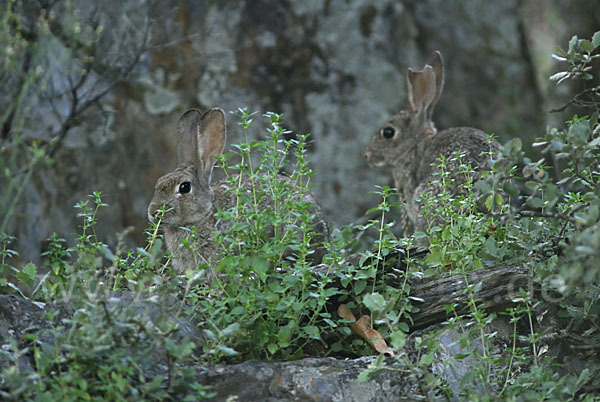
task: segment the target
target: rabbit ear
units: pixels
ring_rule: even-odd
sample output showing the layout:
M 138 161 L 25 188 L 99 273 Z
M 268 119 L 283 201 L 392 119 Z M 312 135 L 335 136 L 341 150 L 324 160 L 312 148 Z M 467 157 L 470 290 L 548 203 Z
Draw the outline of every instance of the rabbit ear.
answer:
M 438 100 L 442 92 L 444 84 L 444 67 L 443 60 L 442 56 L 440 52 L 436 50 L 432 54 L 428 60 L 426 65 L 430 65 L 433 69 L 435 76 L 435 96 L 428 110 L 428 119 L 431 120 L 434 107 Z
M 426 118 L 429 117 L 427 113 L 428 109 L 432 106 L 436 98 L 436 77 L 432 67 L 427 65 L 420 71 L 415 71 L 410 68 L 409 67 L 407 77 L 408 99 L 411 110 L 415 115 L 420 115 L 424 114 Z
M 196 109 L 190 109 L 182 114 L 177 124 L 178 137 L 177 156 L 177 164 L 180 165 L 184 164 L 188 165 L 192 165 L 196 163 L 196 156 L 195 152 L 196 146 L 196 134 L 198 125 L 202 116 L 201 110 Z
M 226 140 L 226 134 L 225 115 L 223 110 L 219 108 L 213 108 L 208 110 L 201 116 L 197 130 L 197 160 L 200 164 L 204 172 L 209 177 L 216 159 L 214 158 L 223 152 Z

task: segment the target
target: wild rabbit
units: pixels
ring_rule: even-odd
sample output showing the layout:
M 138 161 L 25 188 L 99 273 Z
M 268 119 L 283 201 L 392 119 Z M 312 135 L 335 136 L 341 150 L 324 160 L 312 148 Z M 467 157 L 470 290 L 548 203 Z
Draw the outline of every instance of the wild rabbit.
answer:
M 151 222 L 155 222 L 162 207 L 166 210 L 160 224 L 164 231 L 167 248 L 173 257 L 173 269 L 180 274 L 205 263 L 209 265 L 208 276 L 210 281 L 215 275 L 215 255 L 217 251 L 213 238 L 215 230 L 223 231 L 230 222 L 217 221 L 215 214 L 218 208 L 226 210 L 234 206 L 236 201 L 228 183 L 224 180 L 211 186 L 211 176 L 216 157 L 222 153 L 226 140 L 226 128 L 224 111 L 218 108 L 212 108 L 203 113 L 196 109 L 190 109 L 181 116 L 177 125 L 178 136 L 177 159 L 178 166 L 175 170 L 159 178 L 155 186 L 154 195 L 148 207 L 148 217 Z M 323 254 L 322 241 L 329 239 L 329 231 L 320 208 L 313 194 L 309 192 L 303 195 L 302 201 L 312 204 L 311 212 L 316 216 L 313 220 L 315 235 L 312 240 L 314 262 L 319 262 Z M 198 253 L 193 253 L 190 249 L 182 246 L 182 240 L 188 238 L 192 227 L 197 229 L 198 240 L 195 244 Z M 260 209 L 273 208 L 273 201 L 265 196 L 259 205 Z M 242 180 L 242 186 L 250 186 L 250 180 Z M 288 180 L 282 176 L 280 180 Z
M 438 132 L 432 120 L 433 109 L 441 94 L 444 82 L 444 67 L 440 51 L 434 51 L 429 60 L 422 70 L 418 71 L 409 68 L 407 74 L 407 86 L 408 108 L 386 120 L 375 133 L 364 154 L 370 166 L 378 167 L 391 166 L 395 184 L 406 206 L 406 213 L 415 231 L 426 231 L 428 222 L 421 214 L 422 198 L 425 193 L 436 193 L 440 191 L 439 185 L 432 184 L 436 179 L 434 173 L 439 172 L 439 156 L 445 156 L 449 162 L 448 169 L 456 168 L 458 163 L 454 157 L 457 153 L 461 155 L 461 161 L 470 165 L 476 171 L 474 179 L 478 180 L 482 171 L 488 167 L 490 155 L 499 149 L 499 144 L 494 140 L 490 140 L 486 133 L 478 129 L 467 127 L 451 128 Z M 454 171 L 454 192 L 460 192 L 459 184 L 465 182 L 465 178 Z

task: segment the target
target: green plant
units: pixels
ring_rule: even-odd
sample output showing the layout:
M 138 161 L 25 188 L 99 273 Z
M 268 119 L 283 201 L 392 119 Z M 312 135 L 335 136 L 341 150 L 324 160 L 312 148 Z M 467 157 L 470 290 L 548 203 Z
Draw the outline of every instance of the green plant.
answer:
M 434 278 L 461 274 L 466 284 L 464 291 L 465 305 L 449 304 L 446 311 L 450 316 L 445 329 L 458 329 L 457 343 L 465 350 L 452 357 L 457 361 L 471 361 L 471 374 L 464 376 L 460 389 L 464 396 L 478 394 L 489 399 L 498 391 L 503 398 L 514 399 L 521 395 L 527 400 L 542 398 L 570 398 L 595 399 L 589 392 L 598 386 L 590 373 L 597 371 L 598 362 L 594 355 L 598 338 L 599 285 L 598 250 L 598 227 L 600 204 L 598 176 L 600 162 L 598 116 L 600 105 L 595 97 L 600 91 L 589 64 L 598 57 L 597 49 L 600 44 L 600 32 L 591 40 L 572 38 L 568 51 L 561 51 L 556 58 L 569 64 L 567 71 L 553 76 L 556 80 L 581 79 L 592 84 L 567 103 L 588 107 L 592 112 L 590 116 L 575 116 L 567 122 L 566 129 L 551 129 L 535 146 L 544 148 L 545 155 L 554 154 L 559 164 L 550 163 L 545 157 L 534 161 L 524 155 L 519 138 L 509 141 L 494 158 L 490 171 L 483 174 L 481 181 L 474 183 L 471 168 L 461 161 L 461 155 L 454 155 L 452 160 L 440 159 L 440 173 L 435 184 L 439 191 L 425 195 L 423 213 L 431 218 L 427 233 L 415 233 L 414 240 L 427 237 L 430 247 L 429 255 L 412 269 Z M 512 294 L 516 306 L 507 311 L 512 325 L 511 346 L 505 354 L 499 354 L 494 345 L 498 340 L 492 324 L 498 317 L 480 308 L 479 292 L 482 284 L 469 284 L 467 275 L 470 270 L 501 264 L 512 264 L 529 268 L 534 281 L 542 286 L 541 301 L 532 291 Z M 589 359 L 589 368 L 575 375 L 561 375 L 558 388 L 551 383 L 559 378 L 552 359 L 543 357 L 547 351 L 546 334 L 554 330 L 578 344 L 582 359 Z M 390 368 L 380 359 L 365 373 L 366 378 L 382 369 L 405 369 L 419 362 L 397 358 Z M 558 298 L 561 302 L 554 326 L 549 329 L 541 320 L 540 311 L 547 310 L 550 303 Z M 374 313 L 390 299 L 374 294 L 362 301 Z M 399 335 L 398 320 L 391 316 L 383 316 L 389 327 L 389 339 Z M 465 178 L 457 195 L 448 190 L 456 185 L 450 178 L 461 175 Z M 393 349 L 397 356 L 404 356 L 402 349 L 392 342 Z M 450 165 L 457 166 L 458 171 L 447 171 Z M 401 293 L 398 300 L 406 300 L 408 295 Z M 430 351 L 436 354 L 435 341 Z M 585 335 L 572 335 L 573 330 Z
M 311 175 L 306 154 L 307 136 L 299 136 L 297 140 L 285 140 L 280 115 L 270 113 L 266 115 L 268 126 L 266 139 L 252 142 L 248 138 L 248 131 L 252 124 L 251 115 L 247 110 L 239 109 L 241 125 L 245 141 L 235 145 L 238 161 L 234 164 L 227 164 L 233 155 L 229 154 L 220 159 L 230 191 L 236 201 L 230 209 L 217 211 L 217 219 L 226 223 L 224 231 L 214 232 L 215 242 L 219 248 L 217 270 L 219 274 L 211 289 L 197 284 L 187 295 L 187 299 L 194 309 L 206 312 L 208 342 L 202 347 L 212 361 L 227 355 L 240 354 L 247 358 L 288 359 L 299 358 L 309 349 L 325 350 L 327 346 L 322 338 L 333 330 L 334 323 L 326 301 L 338 291 L 332 287 L 327 287 L 332 281 L 331 269 L 320 272 L 310 271 L 311 244 L 315 216 L 310 203 L 306 201 Z M 288 174 L 282 177 L 281 171 L 291 167 Z M 217 290 L 218 297 L 211 296 Z M 263 208 L 266 202 L 269 208 Z
M 81 231 L 74 246 L 68 247 L 64 240 L 55 235 L 50 238 L 45 263 L 39 270 L 48 272 L 33 290 L 33 281 L 22 280 L 22 285 L 29 286 L 31 297 L 58 304 L 49 313 L 44 328 L 27 335 L 25 345 L 21 346 L 14 340 L 8 340 L 11 348 L 2 353 L 0 397 L 11 399 L 51 398 L 56 399 L 102 399 L 121 400 L 134 398 L 151 399 L 175 399 L 198 400 L 211 395 L 207 387 L 196 382 L 194 370 L 186 367 L 195 357 L 195 345 L 190 338 L 179 333 L 177 320 L 184 315 L 177 303 L 172 303 L 172 295 L 176 293 L 177 283 L 167 284 L 152 273 L 161 254 L 152 255 L 160 239 L 155 227 L 150 227 L 147 247 L 134 252 L 114 253 L 98 239 L 95 230 L 100 209 L 107 206 L 98 191 L 91 195 L 92 207 L 87 200 L 77 204 L 78 215 L 82 220 Z M 24 356 L 32 356 L 32 367 L 23 367 L 20 362 Z M 166 370 L 154 370 L 158 359 L 166 364 Z M 115 269 L 127 265 L 132 273 Z M 65 315 L 65 311 L 74 311 L 72 315 Z

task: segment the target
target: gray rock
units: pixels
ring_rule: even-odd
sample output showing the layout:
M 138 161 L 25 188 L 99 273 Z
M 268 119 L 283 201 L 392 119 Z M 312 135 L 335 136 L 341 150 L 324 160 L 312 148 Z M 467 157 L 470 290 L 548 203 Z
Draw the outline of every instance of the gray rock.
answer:
M 309 358 L 287 362 L 271 362 L 249 361 L 240 364 L 224 366 L 217 365 L 199 369 L 199 379 L 202 383 L 211 385 L 213 391 L 217 393 L 214 401 L 224 401 L 235 395 L 239 401 L 338 401 L 359 402 L 370 401 L 375 402 L 396 401 L 402 396 L 414 395 L 418 385 L 410 382 L 401 372 L 393 370 L 384 371 L 369 381 L 360 384 L 357 380 L 358 376 L 374 358 L 366 357 L 358 359 L 340 360 L 332 358 Z

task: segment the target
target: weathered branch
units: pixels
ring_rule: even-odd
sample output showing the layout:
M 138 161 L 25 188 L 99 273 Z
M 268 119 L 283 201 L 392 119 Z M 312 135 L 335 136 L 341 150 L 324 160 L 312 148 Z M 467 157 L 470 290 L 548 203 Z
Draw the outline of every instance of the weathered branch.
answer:
M 69 113 L 63 122 L 59 131 L 56 137 L 57 139 L 47 152 L 47 156 L 53 157 L 60 147 L 68 132 L 74 124 L 77 116 L 81 114 L 94 104 L 95 104 L 119 83 L 123 81 L 128 76 L 139 61 L 141 55 L 145 52 L 149 34 L 150 22 L 147 22 L 142 43 L 138 48 L 134 56 L 124 69 L 121 71 L 121 75 L 113 79 L 99 92 L 90 98 L 83 102 L 79 101 L 78 91 L 87 80 L 91 72 L 88 64 L 85 70 L 77 84 L 72 85 L 71 92 L 72 101 Z
M 511 266 L 503 266 L 479 269 L 469 272 L 465 275 L 458 274 L 414 286 L 410 296 L 425 300 L 421 303 L 414 303 L 421 311 L 411 314 L 414 322 L 410 329 L 419 329 L 445 321 L 448 317 L 446 306 L 453 305 L 458 314 L 468 313 L 467 303 L 470 298 L 465 291 L 467 284 L 472 285 L 482 284 L 480 290 L 474 295 L 479 307 L 491 312 L 504 311 L 511 306 L 515 305 L 514 301 L 521 290 L 534 291 L 536 287 L 527 268 Z
M 573 98 L 568 102 L 562 106 L 556 108 L 550 109 L 549 113 L 556 113 L 561 112 L 568 108 L 569 106 L 574 105 L 583 105 L 579 99 L 581 97 L 585 95 L 590 93 L 595 94 L 600 94 L 600 87 L 595 87 L 593 88 L 589 88 L 580 92 L 573 96 Z

